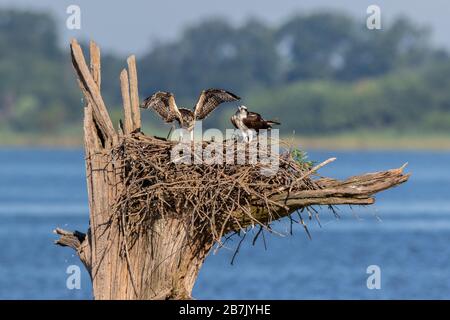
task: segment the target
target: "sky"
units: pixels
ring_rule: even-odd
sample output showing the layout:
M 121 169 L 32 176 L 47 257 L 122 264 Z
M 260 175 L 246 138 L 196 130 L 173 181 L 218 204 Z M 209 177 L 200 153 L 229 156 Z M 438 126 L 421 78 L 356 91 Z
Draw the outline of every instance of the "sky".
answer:
M 367 16 L 366 10 L 369 5 L 375 4 L 381 8 L 382 25 L 398 15 L 404 15 L 409 17 L 419 24 L 431 27 L 433 31 L 433 41 L 439 46 L 450 48 L 450 1 L 444 0 L 421 1 L 415 0 L 339 0 L 232 0 L 222 1 L 200 0 L 162 0 L 129 0 L 125 1 L 85 0 L 0 0 L 0 8 L 17 8 L 50 11 L 57 19 L 60 30 L 61 44 L 65 44 L 73 37 L 86 40 L 95 40 L 103 49 L 110 50 L 120 54 L 142 53 L 156 41 L 165 42 L 177 37 L 185 26 L 194 24 L 207 18 L 224 17 L 230 20 L 234 24 L 239 25 L 249 17 L 258 18 L 273 24 L 278 24 L 295 13 L 305 13 L 322 9 L 339 10 L 350 14 L 364 22 Z M 81 30 L 69 30 L 66 26 L 67 15 L 66 10 L 69 5 L 78 5 L 81 10 Z

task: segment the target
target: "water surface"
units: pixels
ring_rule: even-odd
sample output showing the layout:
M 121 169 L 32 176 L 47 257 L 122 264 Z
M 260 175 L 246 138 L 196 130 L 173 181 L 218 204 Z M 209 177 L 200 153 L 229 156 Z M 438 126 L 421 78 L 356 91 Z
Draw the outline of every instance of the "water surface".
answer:
M 450 299 L 450 153 L 438 152 L 375 152 L 359 151 L 349 152 L 322 151 L 310 153 L 310 158 L 319 161 L 335 156 L 339 159 L 322 170 L 322 174 L 340 178 L 365 172 L 398 167 L 407 161 L 413 175 L 408 183 L 379 195 L 375 206 L 364 208 L 341 207 L 338 220 L 327 210 L 321 211 L 322 228 L 314 221 L 310 222 L 311 241 L 300 226 L 294 226 L 293 235 L 284 237 L 269 235 L 265 237 L 267 250 L 261 240 L 253 248 L 250 238 L 244 242 L 234 265 L 230 264 L 238 239 L 229 243 L 229 249 L 223 249 L 214 255 L 210 255 L 202 269 L 193 293 L 197 299 L 386 299 Z M 0 270 L 0 299 L 90 299 L 91 291 L 89 277 L 79 260 L 71 249 L 58 247 L 51 243 L 57 238 L 51 232 L 56 227 L 86 231 L 88 224 L 88 214 L 83 155 L 83 150 L 0 149 Z M 66 288 L 67 268 L 71 265 L 79 265 L 83 271 L 81 290 L 70 290 Z M 369 265 L 378 265 L 381 269 L 381 290 L 369 290 L 366 284 L 367 276 L 366 270 Z M 290 231 L 287 219 L 276 224 L 276 229 L 285 232 Z

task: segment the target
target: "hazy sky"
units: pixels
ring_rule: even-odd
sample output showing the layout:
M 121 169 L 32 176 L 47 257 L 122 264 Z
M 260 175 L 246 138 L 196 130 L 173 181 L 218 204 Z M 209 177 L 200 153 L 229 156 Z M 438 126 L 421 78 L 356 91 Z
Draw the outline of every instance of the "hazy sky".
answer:
M 336 9 L 349 13 L 364 21 L 368 5 L 375 4 L 381 6 L 382 22 L 385 22 L 398 15 L 406 15 L 419 23 L 433 27 L 433 40 L 438 44 L 450 48 L 450 0 L 433 0 L 429 1 L 397 0 L 370 1 L 364 0 L 341 0 L 338 5 L 335 0 L 229 0 L 225 1 L 197 0 L 146 0 L 109 1 L 103 0 L 0 0 L 1 8 L 14 7 L 31 9 L 50 10 L 57 18 L 63 42 L 74 36 L 80 39 L 92 39 L 99 43 L 103 49 L 111 49 L 122 54 L 140 53 L 151 45 L 152 41 L 158 40 L 163 41 L 176 37 L 184 26 L 194 23 L 208 17 L 222 16 L 227 18 L 234 23 L 239 24 L 248 17 L 256 17 L 272 23 L 277 23 L 297 12 L 307 12 L 323 8 Z M 81 11 L 81 30 L 73 31 L 66 28 L 65 22 L 67 17 L 66 8 L 72 4 L 80 5 Z

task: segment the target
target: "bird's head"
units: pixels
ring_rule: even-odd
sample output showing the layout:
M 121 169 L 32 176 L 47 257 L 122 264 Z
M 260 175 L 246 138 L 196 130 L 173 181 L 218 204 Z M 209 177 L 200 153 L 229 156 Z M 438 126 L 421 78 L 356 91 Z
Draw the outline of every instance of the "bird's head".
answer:
M 245 113 L 245 115 L 248 111 L 246 106 L 242 105 L 241 104 L 238 108 L 238 109 L 241 113 Z
M 151 96 L 147 98 L 138 106 L 143 109 L 148 109 L 149 107 L 149 103 L 153 97 L 154 96 Z

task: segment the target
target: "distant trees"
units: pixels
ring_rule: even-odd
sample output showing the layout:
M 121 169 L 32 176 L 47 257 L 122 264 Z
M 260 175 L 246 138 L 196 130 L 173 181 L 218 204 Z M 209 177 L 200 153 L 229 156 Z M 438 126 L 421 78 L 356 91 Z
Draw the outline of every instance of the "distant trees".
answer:
M 340 14 L 326 13 L 318 13 L 310 15 L 299 15 L 292 18 L 280 26 L 276 31 L 276 40 L 275 44 L 278 48 L 285 65 L 283 72 L 283 79 L 288 82 L 293 82 L 301 80 L 312 79 L 334 78 L 340 70 L 345 70 L 348 66 L 347 56 L 351 47 L 361 40 L 356 35 L 358 29 L 362 27 L 356 24 L 356 22 L 348 16 Z
M 250 20 L 238 27 L 222 19 L 207 20 L 185 29 L 175 41 L 154 44 L 148 52 L 138 58 L 141 95 L 150 94 L 157 90 L 169 90 L 175 93 L 180 104 L 193 103 L 200 90 L 209 87 L 222 87 L 232 90 L 246 99 L 253 109 L 268 111 L 275 110 L 283 124 L 283 129 L 306 133 L 346 131 L 362 128 L 422 128 L 447 130 L 450 111 L 450 60 L 448 52 L 432 47 L 429 42 L 429 29 L 418 26 L 406 18 L 399 18 L 383 26 L 383 30 L 367 30 L 364 21 L 358 21 L 344 13 L 319 12 L 310 14 L 293 16 L 279 25 L 270 25 L 257 20 Z M 7 10 L 0 12 L 0 126 L 15 131 L 58 131 L 82 118 L 78 107 L 81 99 L 71 72 L 67 48 L 59 48 L 54 18 L 46 14 Z M 110 106 L 121 104 L 118 75 L 122 64 L 122 58 L 104 53 L 102 85 L 104 96 Z M 216 117 L 208 120 L 211 126 L 218 125 L 221 120 Z
M 399 71 L 375 78 L 365 79 L 347 83 L 331 80 L 299 82 L 268 91 L 262 90 L 256 91 L 249 95 L 248 105 L 256 106 L 262 112 L 270 117 L 279 117 L 283 123 L 283 128 L 292 129 L 304 134 L 315 134 L 319 132 L 329 134 L 369 130 L 378 131 L 388 129 L 412 133 L 450 131 L 450 63 L 440 63 L 436 65 L 431 65 L 420 69 Z
M 12 130 L 24 130 L 37 131 L 54 130 L 62 127 L 65 123 L 79 118 L 79 111 L 72 107 L 79 102 L 79 95 L 75 90 L 75 83 L 68 62 L 68 57 L 58 46 L 56 28 L 53 20 L 46 14 L 7 10 L 9 11 L 0 11 L 0 126 L 5 126 Z
M 181 98 L 191 98 L 197 96 L 200 90 L 207 87 L 221 87 L 232 88 L 236 91 L 242 92 L 256 86 L 269 86 L 277 83 L 279 72 L 279 58 L 274 42 L 273 31 L 263 24 L 257 21 L 250 21 L 240 28 L 234 28 L 223 20 L 210 20 L 185 30 L 179 40 L 175 42 L 158 45 L 150 52 L 140 60 L 142 79 L 141 83 L 145 84 L 147 90 L 166 89 L 174 90 Z
M 163 87 L 175 89 L 183 96 L 192 96 L 197 94 L 199 88 L 210 85 L 226 85 L 240 92 L 256 86 L 266 86 L 281 85 L 298 81 L 321 79 L 354 80 L 383 74 L 402 67 L 416 66 L 428 60 L 436 51 L 428 45 L 428 30 L 416 26 L 405 18 L 398 19 L 383 30 L 373 31 L 368 30 L 362 21 L 357 21 L 344 14 L 326 12 L 295 16 L 277 27 L 270 27 L 258 21 L 250 21 L 240 27 L 233 27 L 224 20 L 213 20 L 204 22 L 186 30 L 178 41 L 158 45 L 142 59 L 141 63 L 145 69 L 144 82 L 150 84 L 151 88 Z M 153 77 L 155 73 L 161 77 Z

